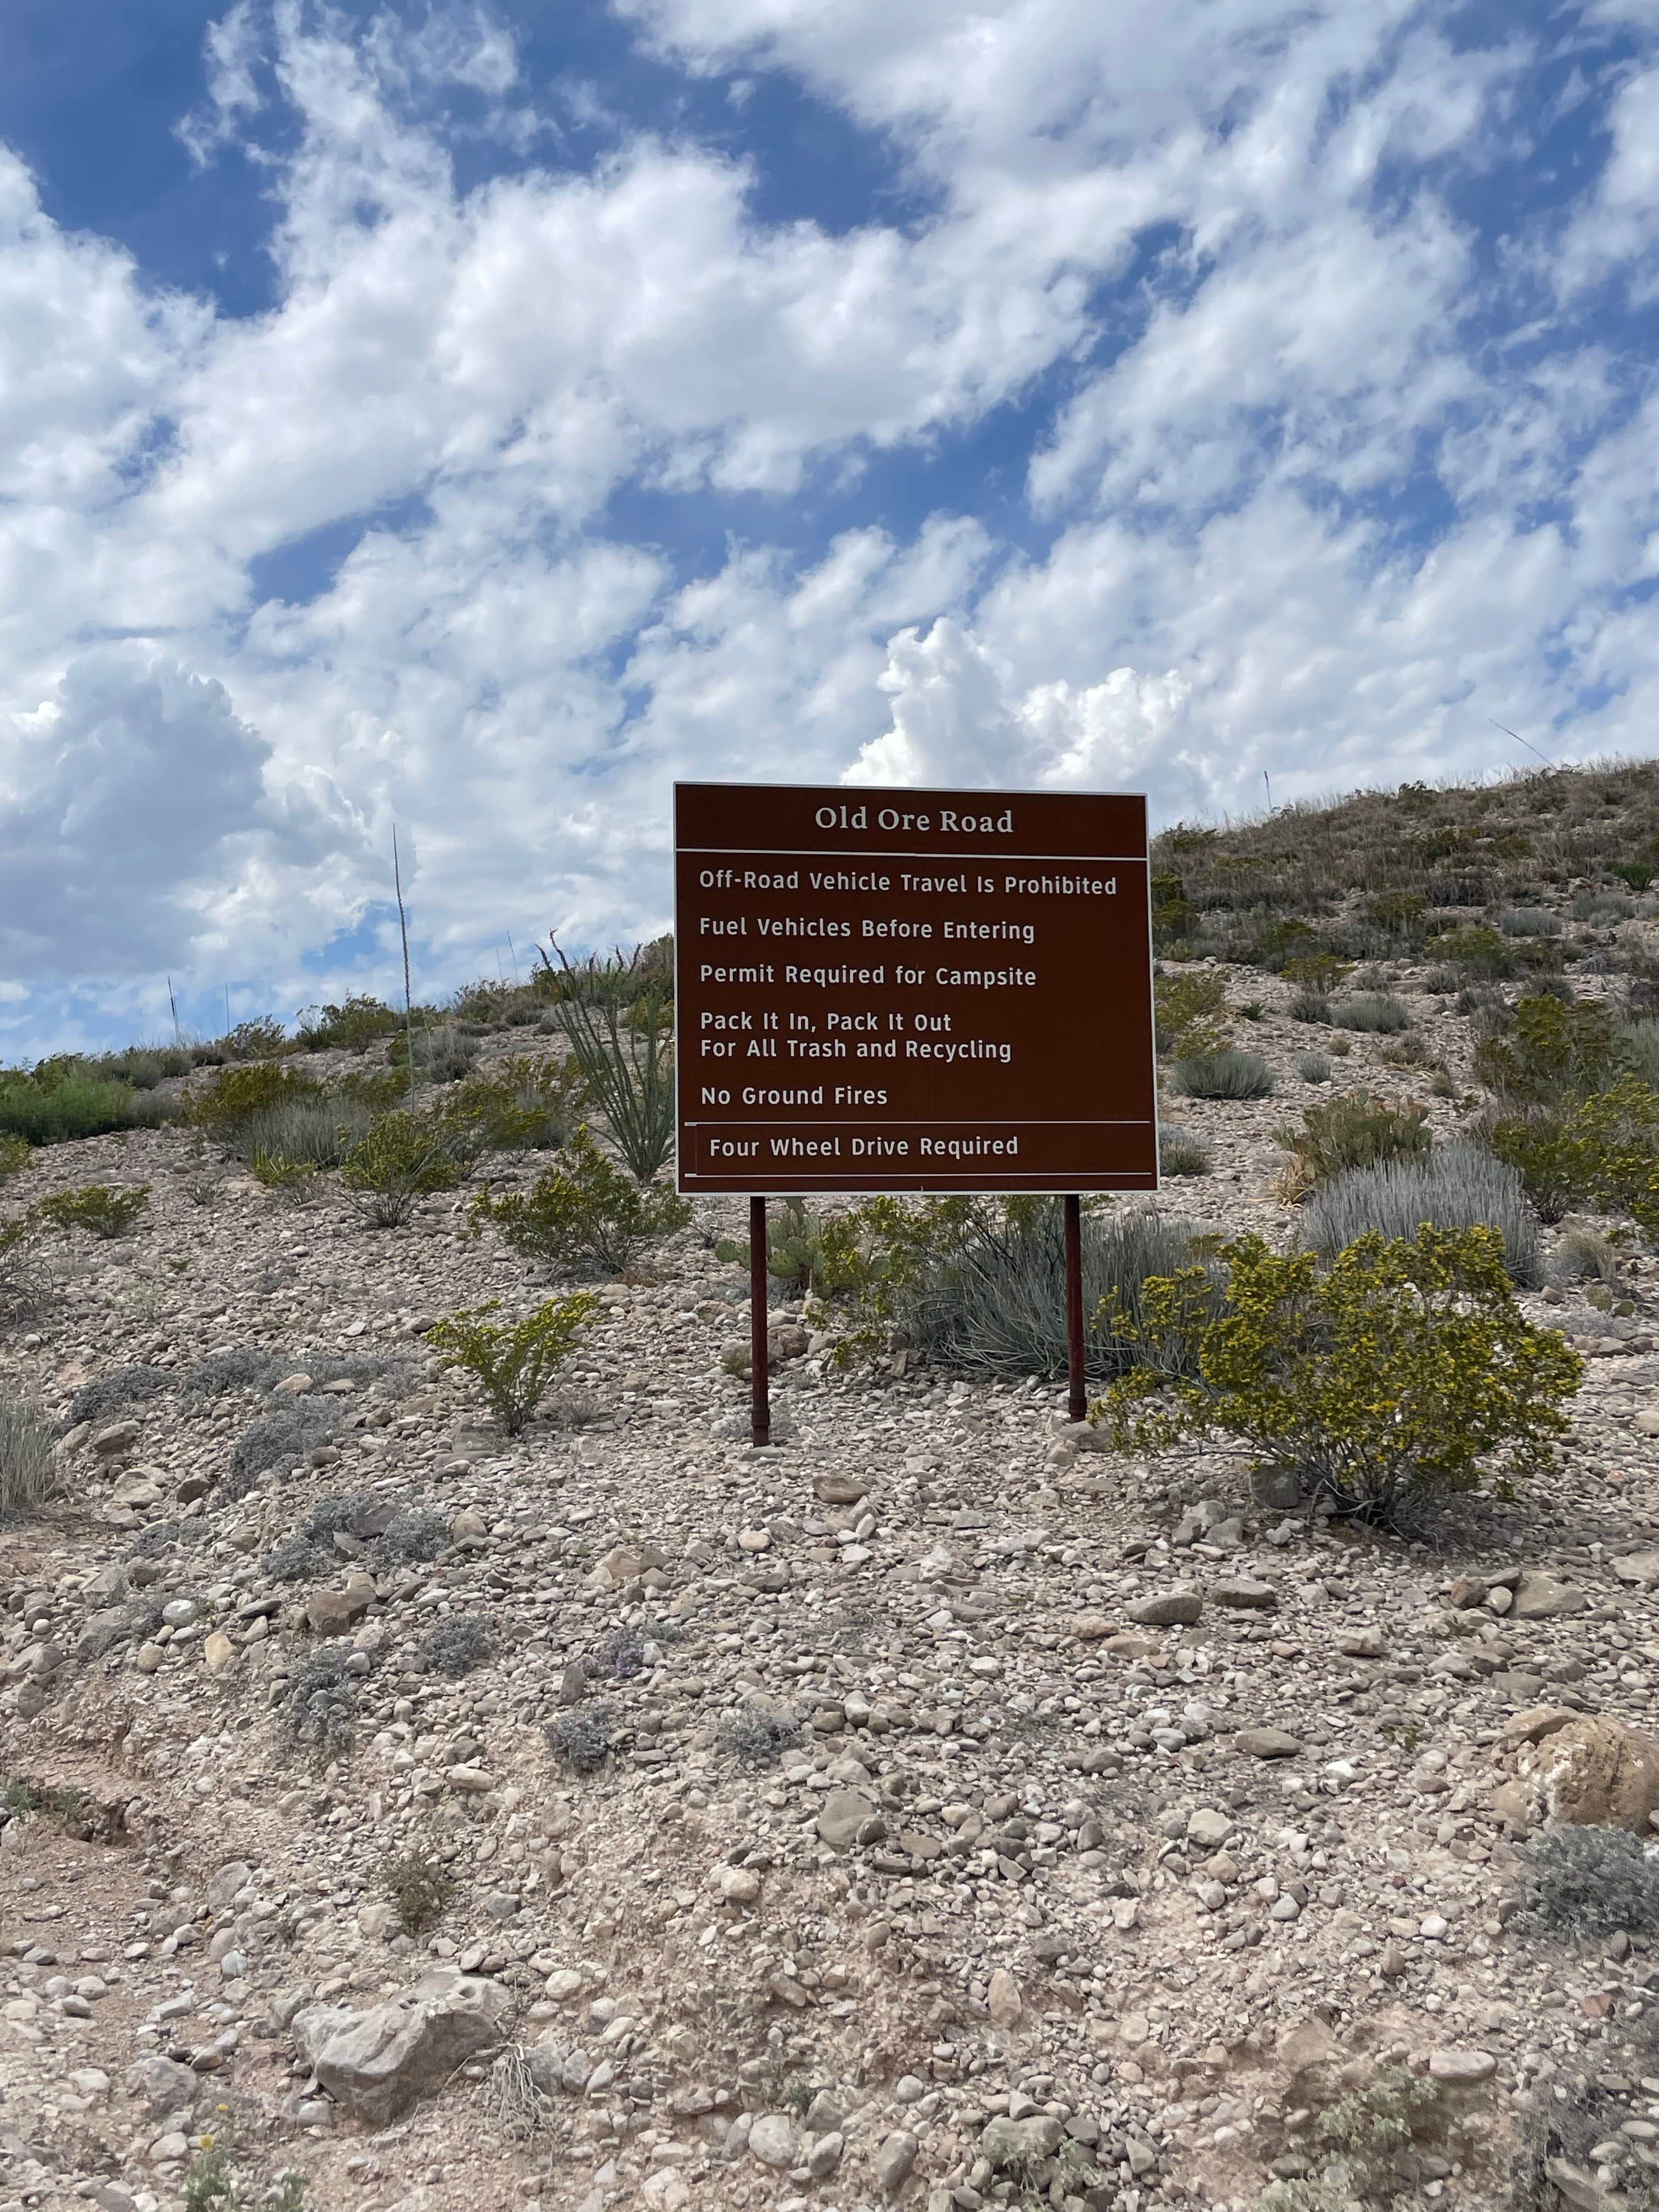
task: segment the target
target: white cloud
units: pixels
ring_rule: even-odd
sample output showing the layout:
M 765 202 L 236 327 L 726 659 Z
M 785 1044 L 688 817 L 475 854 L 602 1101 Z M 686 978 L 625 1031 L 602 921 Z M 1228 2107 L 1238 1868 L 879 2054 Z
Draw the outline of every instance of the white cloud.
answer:
M 351 824 L 337 804 L 331 813 L 303 791 L 273 789 L 264 777 L 270 749 L 234 712 L 222 684 L 193 676 L 164 654 L 137 644 L 98 646 L 72 659 L 51 698 L 0 734 L 0 959 L 12 974 L 36 980 L 69 975 L 129 975 L 234 941 L 252 885 L 263 875 L 280 875 L 289 897 L 351 843 Z
M 1577 11 L 1583 103 L 1607 131 L 1606 156 L 1498 246 L 1476 191 L 1540 128 L 1540 58 L 1522 28 L 1485 47 L 1456 45 L 1443 10 L 1419 0 L 615 0 L 672 67 L 714 76 L 781 70 L 884 140 L 921 191 L 907 215 L 839 228 L 760 218 L 759 171 L 691 136 L 619 125 L 603 159 L 540 167 L 574 94 L 528 82 L 511 32 L 472 5 L 352 21 L 302 0 L 240 0 L 207 36 L 204 102 L 183 132 L 198 161 L 251 153 L 270 194 L 272 304 L 240 319 L 152 287 L 120 249 L 53 225 L 22 165 L 0 149 L 0 769 L 17 810 L 2 854 L 35 872 L 0 910 L 14 972 L 64 980 L 112 972 L 93 902 L 101 886 L 134 917 L 118 956 L 131 970 L 255 956 L 284 1007 L 323 988 L 298 963 L 381 899 L 391 821 L 415 842 L 414 909 L 435 982 L 505 927 L 608 937 L 665 919 L 667 787 L 674 775 L 1144 785 L 1164 814 L 1251 804 L 1268 769 L 1276 794 L 1494 763 L 1491 713 L 1555 750 L 1649 749 L 1659 672 L 1633 589 L 1659 550 L 1654 368 L 1616 319 L 1576 319 L 1592 282 L 1650 281 L 1659 121 L 1652 66 L 1596 59 L 1595 38 L 1649 28 L 1646 0 Z M 1026 440 L 996 489 L 1025 502 L 1006 538 L 976 515 L 981 483 L 941 466 L 933 514 L 900 525 L 883 507 L 884 456 L 933 452 L 1015 400 Z M 259 580 L 319 530 L 357 540 L 322 588 L 291 605 Z M 496 139 L 495 174 L 463 190 L 453 155 L 463 131 Z M 620 491 L 657 511 L 663 526 L 625 532 L 608 504 Z M 842 520 L 826 542 L 811 517 L 832 477 Z M 676 514 L 714 518 L 689 554 Z
M 185 118 L 177 127 L 177 135 L 197 167 L 204 167 L 219 148 L 231 140 L 246 119 L 259 112 L 264 104 L 256 81 L 256 70 L 262 56 L 262 27 L 256 18 L 252 0 L 237 0 L 223 17 L 209 24 L 204 40 L 207 97 L 205 107 Z

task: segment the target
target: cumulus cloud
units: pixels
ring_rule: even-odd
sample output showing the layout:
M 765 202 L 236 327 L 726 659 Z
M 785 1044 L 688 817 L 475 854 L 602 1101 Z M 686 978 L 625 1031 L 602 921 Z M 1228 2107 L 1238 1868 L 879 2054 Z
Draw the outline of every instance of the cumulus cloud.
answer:
M 1659 550 L 1658 381 L 1638 317 L 1653 276 L 1659 24 L 1650 0 L 1578 0 L 1558 14 L 1577 69 L 1569 102 L 1525 14 L 1485 36 L 1431 0 L 611 0 L 616 18 L 701 98 L 631 113 L 625 77 L 585 90 L 529 78 L 513 16 L 468 4 L 350 17 L 307 0 L 238 0 L 206 34 L 202 97 L 179 130 L 197 163 L 252 158 L 266 190 L 270 304 L 241 317 L 153 283 L 124 249 L 53 223 L 24 165 L 0 149 L 0 774 L 9 799 L 0 931 L 47 1040 L 52 984 L 252 948 L 276 1005 L 317 994 L 301 967 L 371 911 L 392 820 L 418 842 L 413 903 L 434 987 L 506 927 L 607 938 L 666 920 L 668 787 L 676 775 L 1146 787 L 1164 815 L 1252 804 L 1267 769 L 1277 795 L 1496 764 L 1495 715 L 1559 754 L 1650 748 L 1659 670 L 1645 604 Z M 854 219 L 763 214 L 781 175 L 799 210 L 817 184 L 732 100 L 717 143 L 686 118 L 768 71 L 836 115 L 898 174 Z M 1538 152 L 1571 107 L 1579 156 Z M 580 114 L 583 152 L 543 116 Z
M 264 779 L 270 748 L 237 715 L 222 684 L 191 674 L 165 653 L 136 644 L 100 646 L 72 659 L 51 697 L 0 731 L 0 959 L 15 979 L 137 975 L 233 940 L 247 880 L 260 872 L 282 872 L 292 890 L 349 842 L 349 823 L 303 791 L 272 791 Z

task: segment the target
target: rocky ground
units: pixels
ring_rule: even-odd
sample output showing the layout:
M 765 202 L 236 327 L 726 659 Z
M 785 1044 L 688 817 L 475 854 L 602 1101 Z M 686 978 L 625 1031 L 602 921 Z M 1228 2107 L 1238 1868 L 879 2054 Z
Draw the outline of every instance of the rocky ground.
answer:
M 176 2208 L 205 2135 L 233 2140 L 246 2203 L 290 2169 L 313 2212 L 763 2208 L 1246 2205 L 1319 2163 L 1319 2115 L 1389 2082 L 1418 2115 L 1409 2193 L 1467 2206 L 1508 2201 L 1510 2151 L 1532 2113 L 1589 2109 L 1607 2141 L 1562 2184 L 1575 2206 L 1639 2203 L 1659 2143 L 1659 1961 L 1644 1936 L 1553 1941 L 1513 1917 L 1518 1848 L 1553 1791 L 1659 1790 L 1620 1727 L 1653 1729 L 1659 1673 L 1659 1382 L 1646 1267 L 1620 1319 L 1566 1291 L 1524 1300 L 1592 1353 L 1560 1466 L 1514 1504 L 1484 1496 L 1389 1539 L 1253 1497 L 1222 1462 L 1121 1463 L 1067 1429 L 1054 1389 L 937 1377 L 901 1355 L 876 1376 L 837 1376 L 799 1316 L 775 1316 L 783 1445 L 756 1454 L 743 1441 L 746 1386 L 720 1359 L 744 1324 L 743 1282 L 709 1248 L 736 1212 L 710 1206 L 605 1302 L 553 1415 L 509 1443 L 422 1342 L 431 1317 L 481 1297 L 528 1297 L 522 1263 L 458 1231 L 467 1197 L 434 1199 L 403 1232 L 364 1231 L 335 1191 L 288 1206 L 233 1169 L 207 1180 L 185 1135 L 167 1130 L 53 1149 L 8 1197 L 96 1182 L 151 1185 L 150 1213 L 123 1243 L 78 1245 L 47 1313 L 0 1339 L 0 1388 L 28 1389 L 65 1422 L 66 1502 L 2 1527 L 0 2207 Z M 1216 1172 L 1165 1192 L 1172 1211 L 1283 1235 L 1271 1129 L 1307 1100 L 1281 985 L 1252 972 L 1231 986 L 1268 1002 L 1246 1039 L 1282 1070 L 1279 1095 L 1258 1103 L 1182 1103 L 1177 1118 L 1211 1140 Z M 1363 1036 L 1340 1077 L 1421 1093 Z M 1457 1074 L 1469 1040 L 1447 1015 L 1427 1035 Z

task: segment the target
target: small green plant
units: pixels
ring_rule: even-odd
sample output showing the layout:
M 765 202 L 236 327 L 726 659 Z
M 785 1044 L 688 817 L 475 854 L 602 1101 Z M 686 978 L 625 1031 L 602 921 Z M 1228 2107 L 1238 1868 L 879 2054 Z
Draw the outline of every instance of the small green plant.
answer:
M 1413 1026 L 1409 1010 L 1398 1000 L 1381 993 L 1360 993 L 1332 1004 L 1330 1019 L 1334 1025 L 1351 1031 L 1367 1034 L 1396 1034 Z
M 48 1300 L 50 1285 L 40 1257 L 40 1225 L 33 1209 L 20 1218 L 0 1223 L 0 1326 L 36 1316 Z
M 1578 1389 L 1583 1363 L 1559 1334 L 1528 1324 L 1515 1303 L 1498 1232 L 1486 1226 L 1442 1231 L 1425 1225 L 1411 1238 L 1358 1237 L 1323 1268 L 1312 1253 L 1282 1258 L 1254 1236 L 1220 1247 L 1229 1279 L 1219 1303 L 1208 1269 L 1198 1265 L 1145 1284 L 1138 1319 L 1106 1300 L 1097 1316 L 1096 1329 L 1168 1363 L 1133 1368 L 1114 1382 L 1092 1413 L 1112 1450 L 1139 1455 L 1231 1437 L 1260 1470 L 1294 1472 L 1304 1488 L 1360 1519 L 1389 1522 L 1412 1497 L 1476 1487 L 1489 1458 L 1506 1480 L 1545 1468 L 1570 1425 L 1559 1407 Z
M 476 1225 L 492 1221 L 510 1245 L 523 1255 L 568 1267 L 595 1263 L 617 1275 L 624 1272 L 644 1245 L 684 1225 L 691 1208 L 670 1190 L 640 1188 L 614 1167 L 585 1127 L 579 1129 L 560 1155 L 560 1164 L 538 1178 L 529 1192 L 494 1198 L 487 1188 L 474 1203 L 471 1218 Z
M 1196 1133 L 1181 1127 L 1167 1127 L 1159 1130 L 1159 1164 L 1161 1176 L 1172 1178 L 1205 1176 L 1211 1172 L 1212 1162 L 1208 1147 Z
M 717 1726 L 716 1741 L 720 1752 L 757 1771 L 776 1765 L 785 1750 L 801 1743 L 803 1730 L 794 1713 L 755 1701 L 746 1701 L 726 1711 Z
M 1426 949 L 1431 957 L 1457 969 L 1466 977 L 1488 981 L 1499 980 L 1515 975 L 1517 963 L 1511 944 L 1498 931 L 1480 926 L 1468 926 L 1430 938 Z
M 556 945 L 560 965 L 559 995 L 552 1012 L 585 1085 L 601 1111 L 624 1163 L 641 1188 L 650 1185 L 673 1151 L 675 1090 L 672 1043 L 674 1010 L 667 985 L 649 960 L 651 947 L 640 950 L 623 978 L 609 973 L 596 988 L 592 963 L 586 969 L 574 967 Z
M 280 1699 L 284 1707 L 285 1731 L 290 1741 L 335 1754 L 347 1753 L 354 1744 L 359 1699 L 358 1677 L 349 1663 L 354 1655 L 349 1647 L 336 1644 L 325 1646 L 300 1662 L 281 1686 Z
M 143 1185 L 122 1191 L 106 1186 L 91 1186 L 57 1194 L 39 1202 L 33 1211 L 40 1221 L 65 1231 L 76 1228 L 102 1241 L 113 1241 L 129 1235 L 149 1202 L 149 1185 Z
M 321 1100 L 323 1086 L 295 1069 L 267 1062 L 253 1062 L 222 1068 L 195 1097 L 189 1117 L 209 1134 L 227 1142 L 234 1141 L 257 1114 L 271 1108 L 305 1100 Z
M 1419 1103 L 1398 1108 L 1361 1090 L 1341 1093 L 1304 1109 L 1302 1129 L 1284 1126 L 1273 1131 L 1274 1140 L 1290 1154 L 1304 1191 L 1314 1189 L 1345 1170 L 1389 1161 L 1426 1160 L 1431 1149 L 1432 1136 L 1426 1124 L 1427 1107 Z
M 1423 2117 L 1437 2106 L 1441 2092 L 1433 2079 L 1415 2076 L 1401 2066 L 1384 2066 L 1370 2081 L 1352 2091 L 1319 2117 L 1316 2131 L 1321 2142 L 1361 2158 L 1389 2157 L 1405 2148 L 1418 2132 Z
M 769 1212 L 767 1224 L 767 1271 L 769 1278 L 797 1285 L 802 1293 L 822 1293 L 823 1285 L 823 1219 L 809 1211 L 803 1198 L 786 1198 L 779 1212 Z M 750 1261 L 750 1240 L 720 1239 L 714 1245 L 715 1258 L 748 1271 Z
M 1157 1048 L 1160 1057 L 1177 1057 L 1216 1053 L 1230 1042 L 1224 1018 L 1227 1010 L 1225 976 L 1213 971 L 1194 970 L 1177 975 L 1158 974 L 1153 986 Z
M 272 1015 L 264 1015 L 242 1021 L 229 1029 L 211 1050 L 221 1061 L 249 1062 L 274 1058 L 290 1048 L 283 1021 Z M 210 1048 L 196 1048 L 197 1057 Z
M 586 1092 L 583 1079 L 574 1060 L 534 1060 L 527 1055 L 511 1055 L 498 1062 L 491 1073 L 457 1084 L 446 1094 L 439 1116 L 443 1126 L 461 1145 L 470 1158 L 488 1152 L 519 1152 L 527 1150 L 554 1150 L 566 1143 L 574 1131 Z
M 0 1133 L 0 1188 L 21 1172 L 33 1157 L 33 1149 L 24 1137 Z
M 316 1195 L 318 1169 L 315 1164 L 260 1148 L 253 1152 L 249 1170 L 255 1180 L 288 1204 L 305 1206 Z
M 28 1401 L 0 1398 L 0 1512 L 34 1512 L 61 1493 L 64 1485 L 52 1450 L 52 1429 L 40 1408 Z
M 185 2174 L 183 2196 L 184 2212 L 305 2212 L 305 2181 L 296 2169 L 288 2168 L 274 2178 L 257 2200 L 244 2195 L 237 2184 L 227 2108 L 222 2105 L 219 2111 L 227 2113 L 226 2124 L 200 2137 L 199 2147 Z
M 394 1228 L 404 1224 L 420 1196 L 453 1188 L 460 1179 L 456 1162 L 444 1142 L 442 1130 L 428 1120 L 404 1110 L 375 1115 L 364 1136 L 342 1152 L 341 1182 L 360 1216 L 375 1226 Z
M 1329 1026 L 1333 1020 L 1332 1005 L 1328 997 L 1322 994 L 1305 989 L 1294 993 L 1287 1006 L 1289 1019 L 1305 1025 Z
M 389 1006 L 368 994 L 349 995 L 343 1003 L 302 1008 L 295 1018 L 296 1045 L 307 1053 L 341 1048 L 362 1054 L 372 1044 L 392 1035 L 399 1025 L 399 1018 Z
M 1627 1214 L 1650 1239 L 1659 1237 L 1659 1091 L 1632 1075 L 1627 1075 L 1571 1105 L 1499 1117 L 1492 1122 L 1488 1137 L 1492 1151 L 1516 1167 L 1541 1219 L 1557 1221 L 1573 1206 L 1588 1202 L 1604 1212 Z
M 1514 1282 L 1534 1288 L 1544 1279 L 1538 1222 L 1516 1172 L 1470 1138 L 1457 1138 L 1423 1158 L 1395 1158 L 1343 1170 L 1321 1183 L 1306 1201 L 1297 1231 L 1307 1248 L 1331 1257 L 1370 1230 L 1389 1237 L 1409 1237 L 1425 1222 L 1443 1230 L 1485 1224 L 1497 1230 L 1504 1240 L 1506 1267 Z
M 1559 915 L 1549 908 L 1516 907 L 1504 909 L 1497 915 L 1497 927 L 1504 936 L 1514 939 L 1555 938 L 1562 934 L 1563 924 Z
M 490 1656 L 495 1648 L 495 1638 L 488 1621 L 478 1616 L 455 1616 L 438 1623 L 422 1640 L 416 1650 L 416 1661 L 424 1672 L 457 1678 L 467 1675 Z
M 44 1062 L 32 1073 L 0 1070 L 0 1133 L 20 1136 L 33 1146 L 40 1147 L 137 1127 L 154 1127 L 177 1118 L 179 1108 L 125 1081 L 97 1075 L 72 1055 L 56 1061 Z
M 1540 993 L 1522 997 L 1516 1005 L 1510 1030 L 1486 1036 L 1476 1047 L 1473 1064 L 1476 1078 L 1509 1108 L 1552 1105 L 1567 1098 L 1586 1096 L 1602 1087 L 1614 1072 L 1620 1057 L 1620 1042 L 1614 1019 L 1604 1002 L 1592 999 L 1567 1005 L 1553 994 Z
M 1303 1080 L 1314 1084 L 1322 1084 L 1331 1079 L 1332 1067 L 1330 1058 L 1325 1053 L 1310 1051 L 1298 1054 L 1295 1064 L 1297 1073 Z
M 599 1300 L 585 1291 L 547 1301 L 515 1324 L 497 1324 L 485 1317 L 499 1310 L 499 1300 L 461 1310 L 434 1325 L 427 1339 L 445 1358 L 445 1364 L 463 1366 L 480 1381 L 496 1420 L 508 1436 L 521 1432 L 582 1329 L 590 1326 L 600 1310 Z
M 590 1775 L 602 1768 L 614 1748 L 611 1708 L 606 1704 L 580 1706 L 561 1714 L 546 1727 L 545 1735 L 550 1750 L 575 1772 Z
M 1170 1088 L 1179 1095 L 1197 1098 L 1231 1100 L 1255 1100 L 1269 1095 L 1274 1088 L 1274 1079 L 1267 1060 L 1255 1053 L 1230 1049 L 1176 1060 L 1171 1068 Z
M 895 1340 L 920 1348 L 934 1364 L 966 1374 L 1047 1376 L 1063 1371 L 1066 1358 L 1064 1237 L 1060 1207 L 1053 1199 L 946 1197 L 912 1205 L 884 1195 L 825 1222 L 823 1238 L 826 1283 L 834 1310 L 846 1322 L 832 1356 L 839 1369 L 888 1354 Z M 1091 1303 L 1114 1293 L 1133 1312 L 1145 1279 L 1181 1266 L 1194 1253 L 1194 1224 L 1139 1208 L 1118 1214 L 1090 1207 L 1081 1219 L 1085 1295 Z M 1103 1381 L 1131 1354 L 1096 1338 L 1085 1349 L 1091 1371 Z M 735 1347 L 732 1371 L 747 1370 L 747 1350 Z
M 1619 1280 L 1619 1255 L 1606 1237 L 1589 1230 L 1575 1230 L 1564 1233 L 1555 1249 L 1549 1270 L 1552 1280 L 1558 1284 L 1596 1283 L 1611 1286 Z
M 399 1933 L 417 1939 L 429 1933 L 441 1917 L 454 1893 L 455 1882 L 441 1859 L 418 1845 L 382 1863 L 378 1886 L 397 1911 Z
M 1282 973 L 1297 989 L 1327 1001 L 1331 992 L 1352 972 L 1353 963 L 1327 950 L 1289 957 L 1284 961 Z
M 1659 1838 L 1644 1838 L 1620 1828 L 1565 1826 L 1545 1830 L 1526 1847 L 1522 1876 L 1522 1917 L 1529 1927 L 1544 1934 L 1595 1939 L 1621 1930 L 1641 1939 L 1659 1936 Z

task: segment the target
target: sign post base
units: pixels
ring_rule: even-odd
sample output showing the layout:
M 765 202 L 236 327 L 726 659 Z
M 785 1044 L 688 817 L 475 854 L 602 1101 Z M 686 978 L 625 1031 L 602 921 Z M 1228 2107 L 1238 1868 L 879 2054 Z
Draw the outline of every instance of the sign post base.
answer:
M 770 1443 L 766 1198 L 756 1195 L 750 1200 L 750 1269 L 751 1344 L 751 1445 L 765 1448 Z
M 1080 1195 L 1069 1194 L 1063 1198 L 1064 1218 L 1068 1372 L 1068 1418 L 1075 1423 L 1086 1418 L 1085 1344 L 1082 1270 Z

